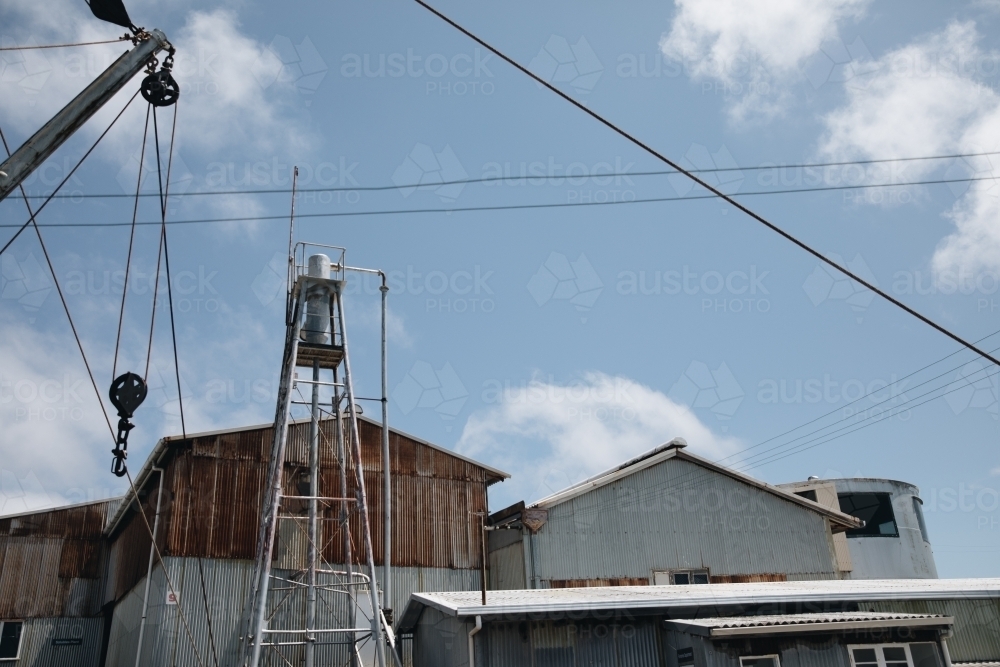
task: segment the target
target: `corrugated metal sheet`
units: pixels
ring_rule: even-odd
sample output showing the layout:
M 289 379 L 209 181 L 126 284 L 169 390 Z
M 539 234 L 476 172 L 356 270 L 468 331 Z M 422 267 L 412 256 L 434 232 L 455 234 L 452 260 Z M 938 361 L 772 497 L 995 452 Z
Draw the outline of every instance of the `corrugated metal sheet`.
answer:
M 197 556 L 211 558 L 254 559 L 272 429 L 264 427 L 239 432 L 216 434 L 168 443 L 171 454 L 165 461 L 164 495 L 158 543 L 164 556 Z M 500 478 L 495 472 L 393 431 L 390 438 L 393 472 L 393 566 L 420 568 L 479 569 L 482 549 L 477 514 L 486 511 L 486 485 Z M 144 575 L 149 543 L 148 531 L 136 511 L 123 518 L 112 539 L 111 571 L 114 579 L 109 597 L 120 597 Z M 364 421 L 359 424 L 375 561 L 383 563 L 381 426 Z M 298 485 L 307 454 L 308 422 L 290 425 L 284 485 L 287 495 L 301 495 Z M 327 419 L 322 425 L 320 494 L 329 497 L 340 497 L 339 472 L 332 441 L 333 422 Z M 323 556 L 327 562 L 344 562 L 338 503 L 321 511 Z M 285 521 L 281 535 L 288 540 L 279 546 L 283 567 L 299 567 L 305 560 L 305 541 L 294 521 Z M 155 509 L 157 477 L 153 473 L 145 487 L 142 505 L 151 525 Z M 361 520 L 354 511 L 349 526 L 354 546 L 362 544 Z M 291 501 L 283 508 L 286 514 L 305 513 L 305 506 Z M 355 484 L 350 481 L 347 497 L 355 496 Z M 351 468 L 347 479 L 355 479 Z
M 170 581 L 180 600 L 179 608 L 189 628 L 184 627 L 177 606 L 165 604 L 168 588 L 163 568 L 157 565 L 151 580 L 149 609 L 144 641 L 142 665 L 152 667 L 169 667 L 174 664 L 197 665 L 199 656 L 205 665 L 214 664 L 213 649 L 223 667 L 239 651 L 239 629 L 253 574 L 253 562 L 249 560 L 181 558 L 166 557 L 165 561 L 169 572 Z M 394 596 L 393 602 L 400 610 L 413 592 L 432 590 L 476 590 L 479 586 L 479 572 L 472 570 L 452 570 L 437 568 L 393 568 Z M 107 667 L 130 667 L 134 664 L 145 577 L 116 605 L 109 641 Z M 303 595 L 300 590 L 292 594 L 279 590 L 270 598 L 275 607 L 285 598 L 270 624 L 273 629 L 304 627 Z M 328 627 L 347 627 L 348 607 L 344 596 L 325 592 L 320 598 L 318 624 Z M 321 664 L 345 664 L 344 647 L 324 647 L 318 656 Z M 357 608 L 358 627 L 364 626 L 369 607 L 363 599 Z M 300 649 L 283 649 L 283 656 L 294 664 L 299 657 Z M 279 569 L 274 574 L 284 577 L 292 576 L 292 571 Z M 275 653 L 267 664 L 284 665 Z
M 551 580 L 543 582 L 546 587 L 556 589 L 597 587 L 610 586 L 640 586 L 649 584 L 648 578 L 644 579 L 632 578 L 613 578 L 611 579 L 575 579 Z
M 489 557 L 489 569 L 488 576 L 491 590 L 499 590 L 522 589 L 527 587 L 525 576 L 525 566 L 523 548 L 523 542 L 519 540 L 513 543 L 490 552 Z
M 962 599 L 957 597 L 952 600 L 889 600 L 860 603 L 862 608 L 878 611 L 925 614 L 939 614 L 955 617 L 954 636 L 947 641 L 953 662 L 966 662 L 1000 660 L 1000 599 Z
M 103 622 L 103 618 L 39 618 L 26 620 L 22 628 L 20 655 L 17 665 L 54 667 L 99 667 Z M 54 645 L 54 640 L 72 640 L 73 643 L 59 642 L 60 646 Z
M 765 491 L 680 459 L 669 459 L 550 508 L 547 522 L 534 537 L 536 576 L 543 580 L 580 579 L 649 579 L 652 571 L 688 568 L 707 568 L 712 576 L 773 577 L 774 573 L 820 579 L 837 576 L 824 517 Z
M 595 621 L 506 623 L 502 622 L 486 622 L 481 637 L 477 642 L 477 656 L 484 667 L 522 667 L 527 664 L 536 667 L 589 667 L 596 664 L 605 667 L 659 667 L 661 663 L 657 628 L 654 620 L 626 620 L 604 622 Z M 426 647 L 417 645 L 434 640 L 433 635 L 415 636 L 415 650 L 427 651 Z
M 100 579 L 102 575 L 102 531 L 109 511 L 114 504 L 111 500 L 0 519 L 0 618 L 33 618 L 63 616 L 83 616 L 96 614 L 100 608 Z

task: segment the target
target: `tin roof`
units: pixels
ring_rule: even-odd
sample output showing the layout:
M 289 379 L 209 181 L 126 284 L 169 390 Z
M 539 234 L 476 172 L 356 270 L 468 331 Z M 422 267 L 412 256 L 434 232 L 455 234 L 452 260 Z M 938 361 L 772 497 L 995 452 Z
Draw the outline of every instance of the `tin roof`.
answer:
M 828 613 L 813 613 L 747 616 L 671 620 L 666 622 L 668 627 L 692 634 L 714 638 L 821 632 L 838 632 L 848 630 L 926 627 L 931 626 L 950 626 L 954 624 L 954 618 L 935 614 L 918 614 L 879 612 L 832 612 Z
M 761 481 L 737 471 L 684 451 L 688 444 L 682 438 L 675 438 L 669 442 L 659 446 L 633 459 L 537 501 L 528 507 L 547 509 L 572 499 L 672 458 L 681 459 L 765 491 L 793 503 L 809 509 L 829 518 L 834 525 L 843 529 L 863 527 L 864 522 L 850 515 L 814 502 L 778 487 Z
M 403 628 L 414 626 L 423 608 L 431 607 L 451 616 L 506 616 L 531 613 L 604 612 L 618 610 L 663 610 L 707 606 L 824 602 L 906 600 L 1000 599 L 1000 578 L 969 578 L 965 579 L 947 579 L 835 580 L 671 586 L 597 587 L 589 588 L 488 591 L 486 606 L 482 605 L 480 592 L 414 593 L 400 622 Z

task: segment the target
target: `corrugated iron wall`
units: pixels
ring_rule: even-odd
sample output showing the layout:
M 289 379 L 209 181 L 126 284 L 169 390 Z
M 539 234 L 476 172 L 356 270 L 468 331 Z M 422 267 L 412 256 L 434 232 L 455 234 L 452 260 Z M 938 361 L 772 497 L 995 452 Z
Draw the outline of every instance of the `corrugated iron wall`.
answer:
M 650 580 L 652 571 L 685 568 L 708 568 L 712 576 L 784 576 L 816 579 L 836 577 L 828 529 L 823 517 L 796 504 L 682 460 L 670 459 L 551 508 L 546 523 L 534 537 L 536 575 L 540 580 L 632 578 Z
M 100 608 L 100 582 L 102 575 L 102 531 L 110 509 L 115 503 L 107 501 L 28 515 L 0 519 L 0 618 L 19 619 L 63 616 L 76 617 L 97 614 Z
M 960 599 L 958 600 L 926 601 L 888 601 L 859 603 L 859 608 L 877 611 L 930 614 L 939 614 L 955 617 L 954 637 L 947 640 L 949 649 L 953 662 L 1000 661 L 1000 599 Z
M 102 637 L 103 618 L 39 618 L 25 620 L 23 627 L 19 659 L 14 663 L 3 663 L 29 666 L 62 667 L 99 667 Z
M 158 543 L 164 556 L 242 559 L 253 560 L 273 429 L 269 427 L 234 433 L 207 436 L 174 443 L 165 465 L 164 494 Z M 478 571 L 482 554 L 478 512 L 486 511 L 486 483 L 498 479 L 495 474 L 476 465 L 394 432 L 390 436 L 393 478 L 393 566 L 421 569 L 438 568 Z M 148 530 L 136 511 L 125 518 L 112 541 L 113 598 L 122 597 L 145 573 L 150 542 Z M 361 420 L 359 428 L 375 562 L 383 563 L 383 487 L 380 426 Z M 290 425 L 284 485 L 287 495 L 303 495 L 299 484 L 307 468 L 308 422 Z M 332 420 L 321 423 L 321 496 L 340 497 L 338 465 L 334 453 Z M 321 511 L 323 558 L 329 563 L 345 562 L 339 522 L 340 507 L 337 503 Z M 300 567 L 305 561 L 305 539 L 293 521 L 284 521 L 278 550 L 281 567 Z M 155 512 L 157 479 L 154 473 L 146 484 L 143 506 L 151 526 Z M 349 525 L 357 561 L 362 543 L 361 522 L 355 511 Z M 305 515 L 305 504 L 287 501 L 282 514 Z M 349 469 L 348 498 L 355 494 L 353 469 Z
M 169 589 L 163 567 L 156 565 L 151 581 L 148 614 L 141 665 L 151 667 L 198 664 L 197 654 L 205 664 L 214 664 L 213 643 L 221 666 L 226 667 L 238 653 L 240 628 L 253 574 L 254 563 L 250 560 L 181 558 L 165 558 L 171 584 L 180 601 L 180 605 L 167 605 L 166 598 Z M 436 568 L 402 568 L 393 568 L 395 609 L 402 610 L 411 593 L 417 591 L 476 590 L 479 586 L 479 571 Z M 145 581 L 143 577 L 116 605 L 110 634 L 107 667 L 130 667 L 134 664 Z M 342 595 L 321 594 L 318 624 L 328 627 L 346 627 L 347 609 Z M 274 616 L 271 628 L 301 628 L 305 625 L 301 593 L 296 600 L 288 600 Z M 320 664 L 345 664 L 342 647 L 326 647 Z M 359 628 L 367 624 L 361 612 L 368 613 L 367 604 L 363 599 L 359 604 Z M 283 654 L 295 664 L 297 649 L 289 649 Z M 289 570 L 275 570 L 277 576 L 289 576 Z M 272 655 L 272 665 L 282 665 L 277 655 Z M 282 593 L 273 597 L 272 601 L 282 599 Z M 181 621 L 182 614 L 188 628 Z
M 528 664 L 537 667 L 589 667 L 596 664 L 605 667 L 660 667 L 661 663 L 658 632 L 655 619 L 634 619 L 604 622 L 584 620 L 576 621 L 488 622 L 477 640 L 477 663 L 489 667 L 521 667 Z M 423 637 L 415 636 L 415 642 L 422 643 L 434 640 L 428 632 Z M 415 644 L 414 651 L 426 652 L 426 648 Z M 418 663 L 414 667 L 424 667 Z

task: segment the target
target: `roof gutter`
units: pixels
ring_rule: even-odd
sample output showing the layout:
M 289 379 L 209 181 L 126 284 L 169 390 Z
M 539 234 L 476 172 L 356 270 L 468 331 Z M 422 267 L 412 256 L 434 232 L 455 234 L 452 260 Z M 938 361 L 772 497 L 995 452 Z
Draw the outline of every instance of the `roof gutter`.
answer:
M 146 461 L 133 481 L 134 490 L 137 492 L 141 490 L 161 461 L 167 450 L 167 445 L 174 440 L 180 440 L 184 438 L 170 436 L 159 439 Z M 106 537 L 112 535 L 128 512 L 135 495 L 131 487 L 126 493 L 116 512 L 108 523 L 103 533 Z

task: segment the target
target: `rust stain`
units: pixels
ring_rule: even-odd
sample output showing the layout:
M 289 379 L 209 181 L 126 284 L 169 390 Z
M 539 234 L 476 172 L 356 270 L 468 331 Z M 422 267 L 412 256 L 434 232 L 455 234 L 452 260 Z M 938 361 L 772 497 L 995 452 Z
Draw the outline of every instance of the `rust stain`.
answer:
M 644 578 L 610 578 L 606 579 L 573 579 L 549 580 L 549 587 L 555 589 L 577 588 L 600 587 L 635 586 L 645 586 L 649 585 L 649 580 Z
M 748 583 L 771 582 L 782 582 L 787 581 L 787 575 L 782 573 L 760 573 L 756 574 L 709 575 L 710 583 Z
M 267 427 L 174 442 L 164 464 L 164 492 L 158 541 L 163 555 L 237 559 L 254 559 L 273 429 Z M 477 513 L 486 511 L 486 484 L 501 480 L 495 473 L 395 432 L 390 432 L 390 451 L 393 480 L 393 564 L 397 566 L 478 569 L 482 555 Z M 150 539 L 141 517 L 133 508 L 112 537 L 113 587 L 116 599 L 127 592 L 145 575 Z M 384 563 L 381 425 L 361 420 L 358 425 L 375 564 Z M 362 537 L 360 517 L 353 511 L 346 527 L 340 525 L 340 502 L 320 507 L 322 557 L 329 563 L 344 563 L 343 531 L 351 535 L 355 563 L 361 554 Z M 309 423 L 290 423 L 282 487 L 286 495 L 304 495 L 304 476 L 308 470 Z M 321 422 L 320 461 L 320 496 L 341 497 L 333 420 Z M 157 480 L 154 474 L 146 484 L 142 505 L 151 526 L 155 512 Z M 355 498 L 358 489 L 352 461 L 348 461 L 346 497 Z M 281 514 L 306 516 L 305 502 L 286 501 Z

